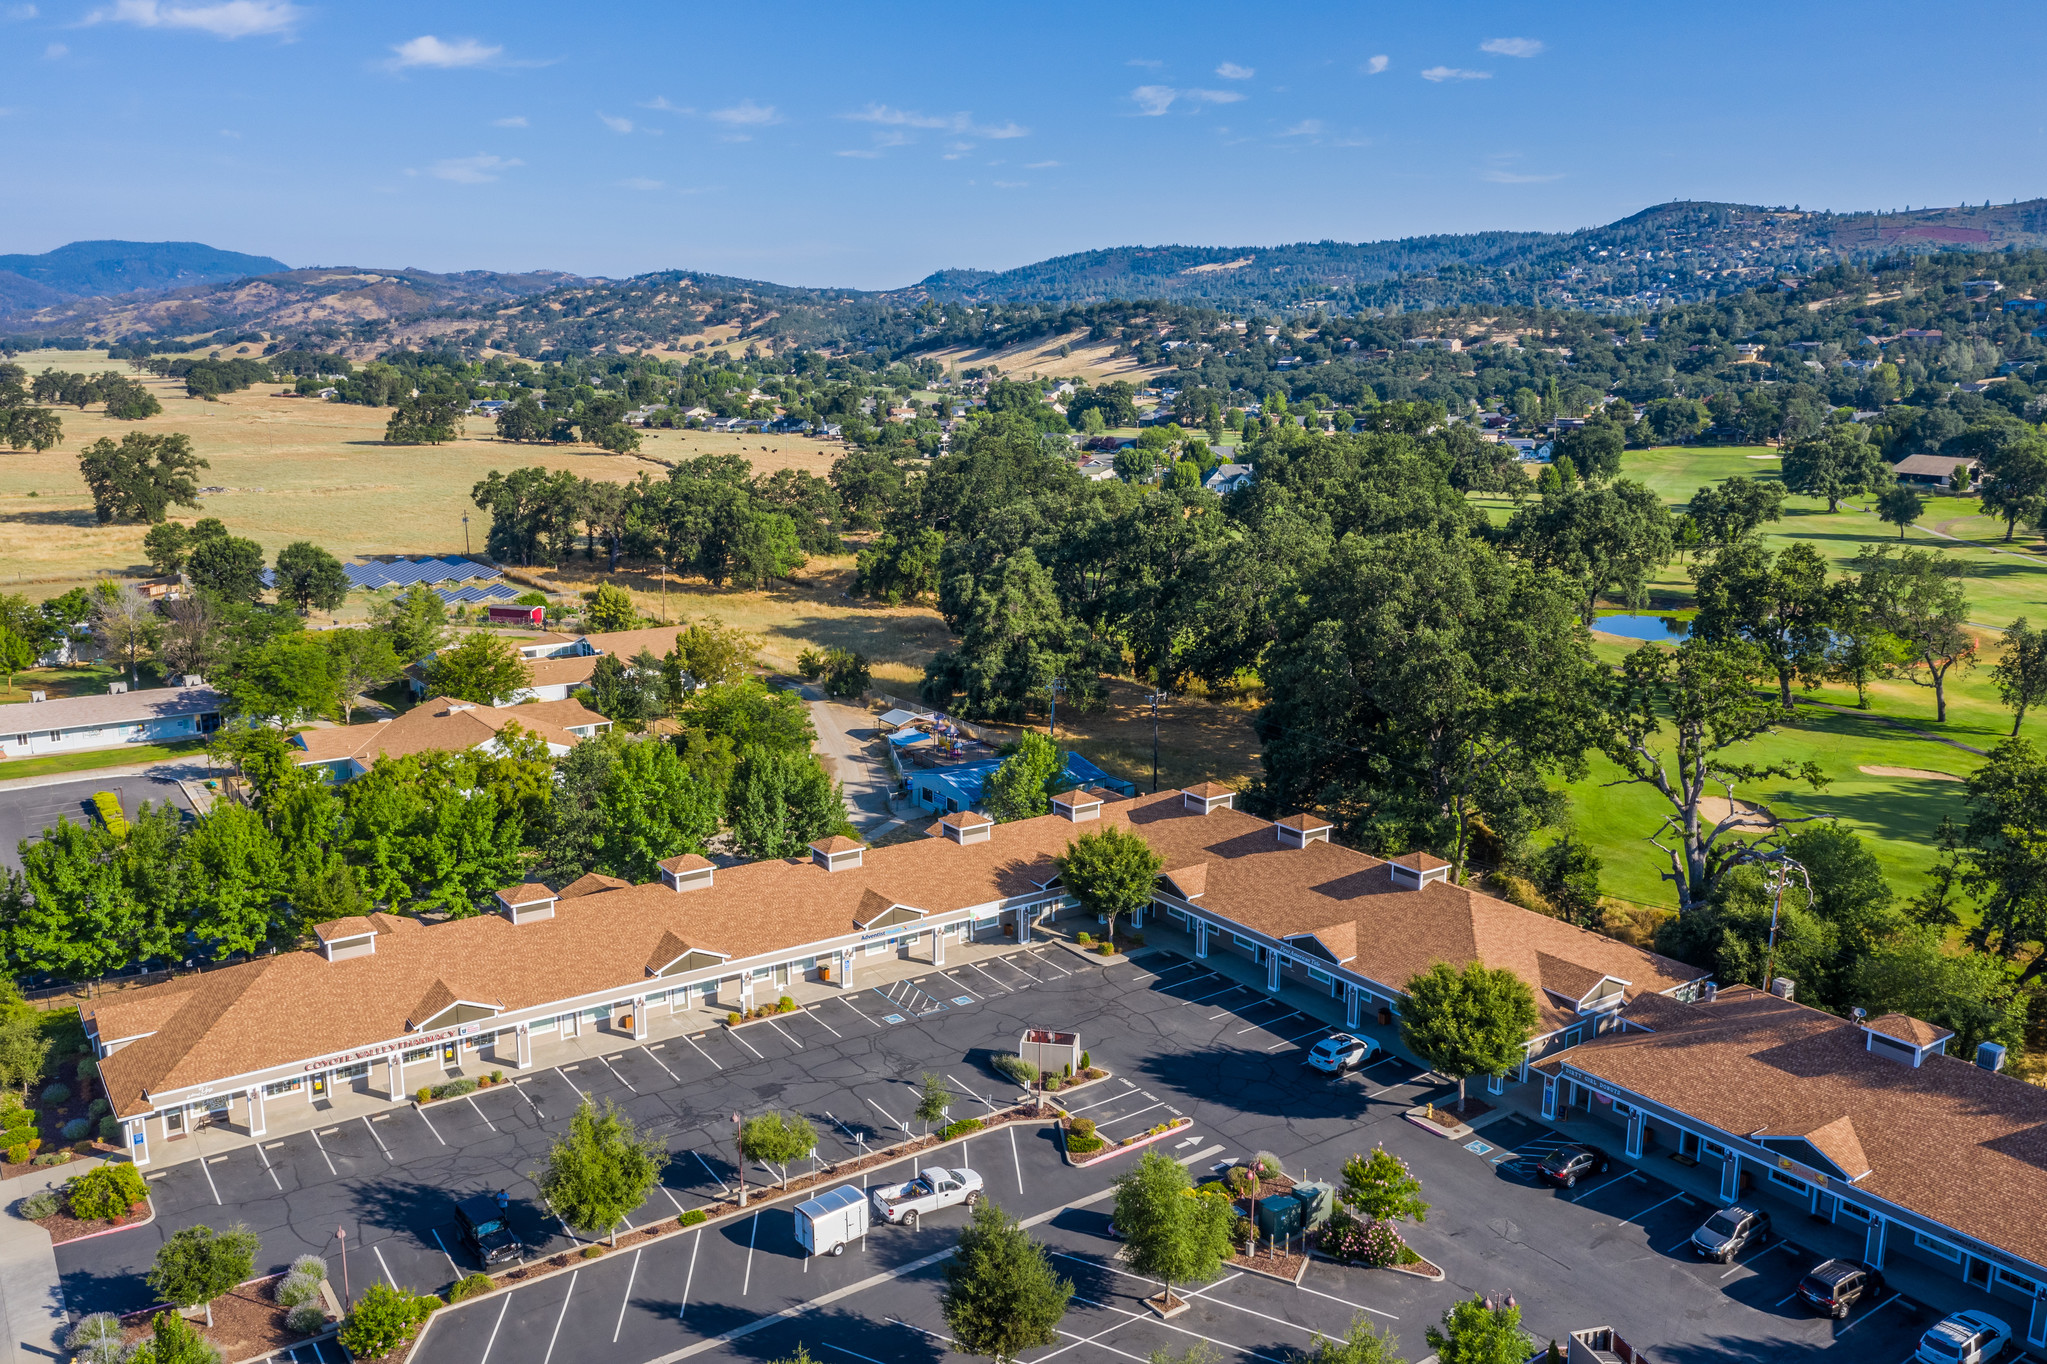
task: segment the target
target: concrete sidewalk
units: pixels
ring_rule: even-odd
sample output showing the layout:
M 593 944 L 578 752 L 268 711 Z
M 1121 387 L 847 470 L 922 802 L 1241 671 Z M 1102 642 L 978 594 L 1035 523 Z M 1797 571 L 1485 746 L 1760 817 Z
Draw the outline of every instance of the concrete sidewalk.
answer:
M 62 1358 L 61 1341 L 71 1325 L 52 1244 L 46 1230 L 14 1214 L 20 1199 L 44 1189 L 51 1189 L 99 1164 L 98 1158 L 87 1158 L 0 1181 L 0 1364 L 18 1364 Z

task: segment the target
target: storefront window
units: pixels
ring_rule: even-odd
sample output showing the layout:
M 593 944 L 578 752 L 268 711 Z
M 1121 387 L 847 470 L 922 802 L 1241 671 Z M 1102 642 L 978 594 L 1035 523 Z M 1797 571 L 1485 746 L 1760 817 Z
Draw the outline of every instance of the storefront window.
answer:
M 293 1078 L 266 1084 L 263 1088 L 263 1094 L 267 1097 L 274 1097 L 299 1092 L 303 1087 L 303 1078 Z

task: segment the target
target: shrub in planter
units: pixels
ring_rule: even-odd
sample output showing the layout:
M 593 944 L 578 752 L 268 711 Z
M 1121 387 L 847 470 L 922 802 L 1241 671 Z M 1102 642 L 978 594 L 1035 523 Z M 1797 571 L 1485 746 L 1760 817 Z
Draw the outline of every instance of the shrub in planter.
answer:
M 775 1007 L 778 1013 L 787 1013 L 795 1011 L 798 1006 L 792 996 L 784 995 L 779 998 Z
M 698 1225 L 708 1220 L 708 1216 L 702 1209 L 690 1209 L 683 1212 L 678 1219 L 678 1225 L 685 1228 L 691 1226 Z
M 381 1283 L 373 1283 L 357 1299 L 339 1334 L 339 1344 L 356 1358 L 370 1360 L 383 1358 L 411 1339 L 425 1320 L 441 1303 L 437 1297 L 416 1294 Z
M 315 1335 L 326 1329 L 328 1318 L 324 1305 L 317 1302 L 307 1302 L 293 1308 L 287 1313 L 286 1322 L 288 1329 L 301 1335 Z
M 6 1149 L 6 1162 L 12 1164 L 24 1164 L 28 1162 L 32 1154 L 30 1146 L 26 1143 L 18 1143 Z
M 1082 1132 L 1078 1123 L 1066 1130 L 1064 1139 L 1067 1152 L 1074 1155 L 1090 1154 L 1099 1150 L 1106 1145 L 1105 1140 L 1091 1130 Z
M 416 1093 L 415 1098 L 417 1103 L 424 1104 L 432 1100 L 433 1094 L 431 1086 L 422 1086 Z
M 118 1118 L 108 1115 L 99 1120 L 98 1134 L 100 1141 L 109 1145 L 121 1145 L 122 1125 Z
M 1358 1218 L 1347 1210 L 1338 1209 L 1322 1232 L 1321 1247 L 1324 1252 L 1340 1262 L 1375 1268 L 1384 1268 L 1401 1262 L 1406 1247 L 1396 1228 L 1389 1222 Z
M 495 1084 L 504 1082 L 504 1073 L 500 1070 L 492 1070 L 490 1077 L 491 1082 Z
M 984 1125 L 980 1119 L 967 1118 L 949 1124 L 941 1132 L 941 1139 L 948 1141 L 981 1130 Z
M 41 1099 L 44 1104 L 53 1107 L 63 1105 L 70 1100 L 72 1092 L 69 1087 L 61 1083 L 53 1083 L 45 1088 L 41 1094 Z
M 321 1278 L 292 1271 L 284 1276 L 275 1286 L 274 1297 L 281 1306 L 290 1308 L 321 1301 Z
M 93 1125 L 87 1118 L 78 1118 L 67 1122 L 62 1130 L 63 1139 L 70 1142 L 76 1142 L 86 1139 L 92 1130 Z
M 728 1026 L 737 1026 L 744 1021 L 741 1014 L 737 1012 L 728 1012 L 726 1020 Z
M 57 1195 L 51 1190 L 42 1190 L 25 1197 L 18 1205 L 18 1210 L 23 1219 L 36 1220 L 54 1215 L 60 1210 Z
M 1093 941 L 1091 933 L 1084 931 L 1078 931 L 1075 936 L 1077 944 L 1084 947 L 1092 945 Z
M 1027 1087 L 1035 1083 L 1039 1077 L 1038 1067 L 1015 1054 L 998 1054 L 991 1059 L 991 1064 L 994 1069 L 1019 1085 Z
M 65 1344 L 81 1364 L 117 1364 L 126 1354 L 120 1320 L 114 1313 L 98 1312 L 82 1317 L 66 1337 Z
M 89 1116 L 96 1118 L 109 1114 L 111 1106 L 108 1100 L 104 1098 L 95 1098 L 89 1106 L 88 1111 Z
M 1091 1055 L 1089 1052 L 1084 1050 L 1081 1057 L 1081 1067 L 1084 1072 L 1092 1070 Z
M 1104 941 L 1096 949 L 1099 954 L 1105 956 L 1112 955 L 1116 952 L 1112 942 Z
M 308 1276 L 316 1280 L 325 1280 L 329 1274 L 326 1261 L 320 1256 L 306 1254 L 294 1258 L 289 1267 L 289 1273 Z
M 456 1281 L 451 1287 L 447 1296 L 450 1303 L 459 1302 L 492 1290 L 495 1286 L 494 1281 L 488 1274 L 478 1272 L 467 1275 Z
M 57 1151 L 33 1156 L 31 1163 L 37 1166 L 50 1166 L 68 1163 L 73 1157 L 73 1153 L 69 1151 Z
M 581 1254 L 583 1259 L 593 1259 L 602 1255 L 605 1251 L 605 1247 L 598 1245 L 591 1245 L 584 1248 Z
M 62 1191 L 73 1216 L 86 1220 L 111 1220 L 126 1217 L 135 1205 L 147 1199 L 147 1189 L 142 1177 L 133 1165 L 123 1163 L 103 1165 L 67 1181 Z
M 1275 1178 L 1283 1173 L 1282 1166 L 1277 1156 L 1267 1151 L 1261 1151 L 1255 1154 L 1251 1163 L 1259 1170 L 1262 1178 Z

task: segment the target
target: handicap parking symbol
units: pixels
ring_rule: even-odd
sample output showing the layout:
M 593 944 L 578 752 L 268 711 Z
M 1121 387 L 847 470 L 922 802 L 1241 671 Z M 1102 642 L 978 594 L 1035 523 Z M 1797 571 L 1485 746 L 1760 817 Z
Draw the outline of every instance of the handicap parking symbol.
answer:
M 1482 1141 L 1474 1140 L 1466 1145 L 1464 1149 L 1471 1152 L 1482 1156 L 1491 1152 L 1494 1148 L 1490 1145 Z

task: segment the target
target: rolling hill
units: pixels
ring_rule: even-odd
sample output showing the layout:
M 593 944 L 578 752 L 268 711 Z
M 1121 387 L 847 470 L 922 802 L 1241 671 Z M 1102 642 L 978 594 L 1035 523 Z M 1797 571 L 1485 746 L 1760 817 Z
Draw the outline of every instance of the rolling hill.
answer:
M 0 315 L 57 306 L 68 300 L 162 291 L 279 272 L 290 268 L 274 258 L 227 251 L 196 242 L 133 242 L 108 240 L 75 242 L 38 255 L 0 255 Z

